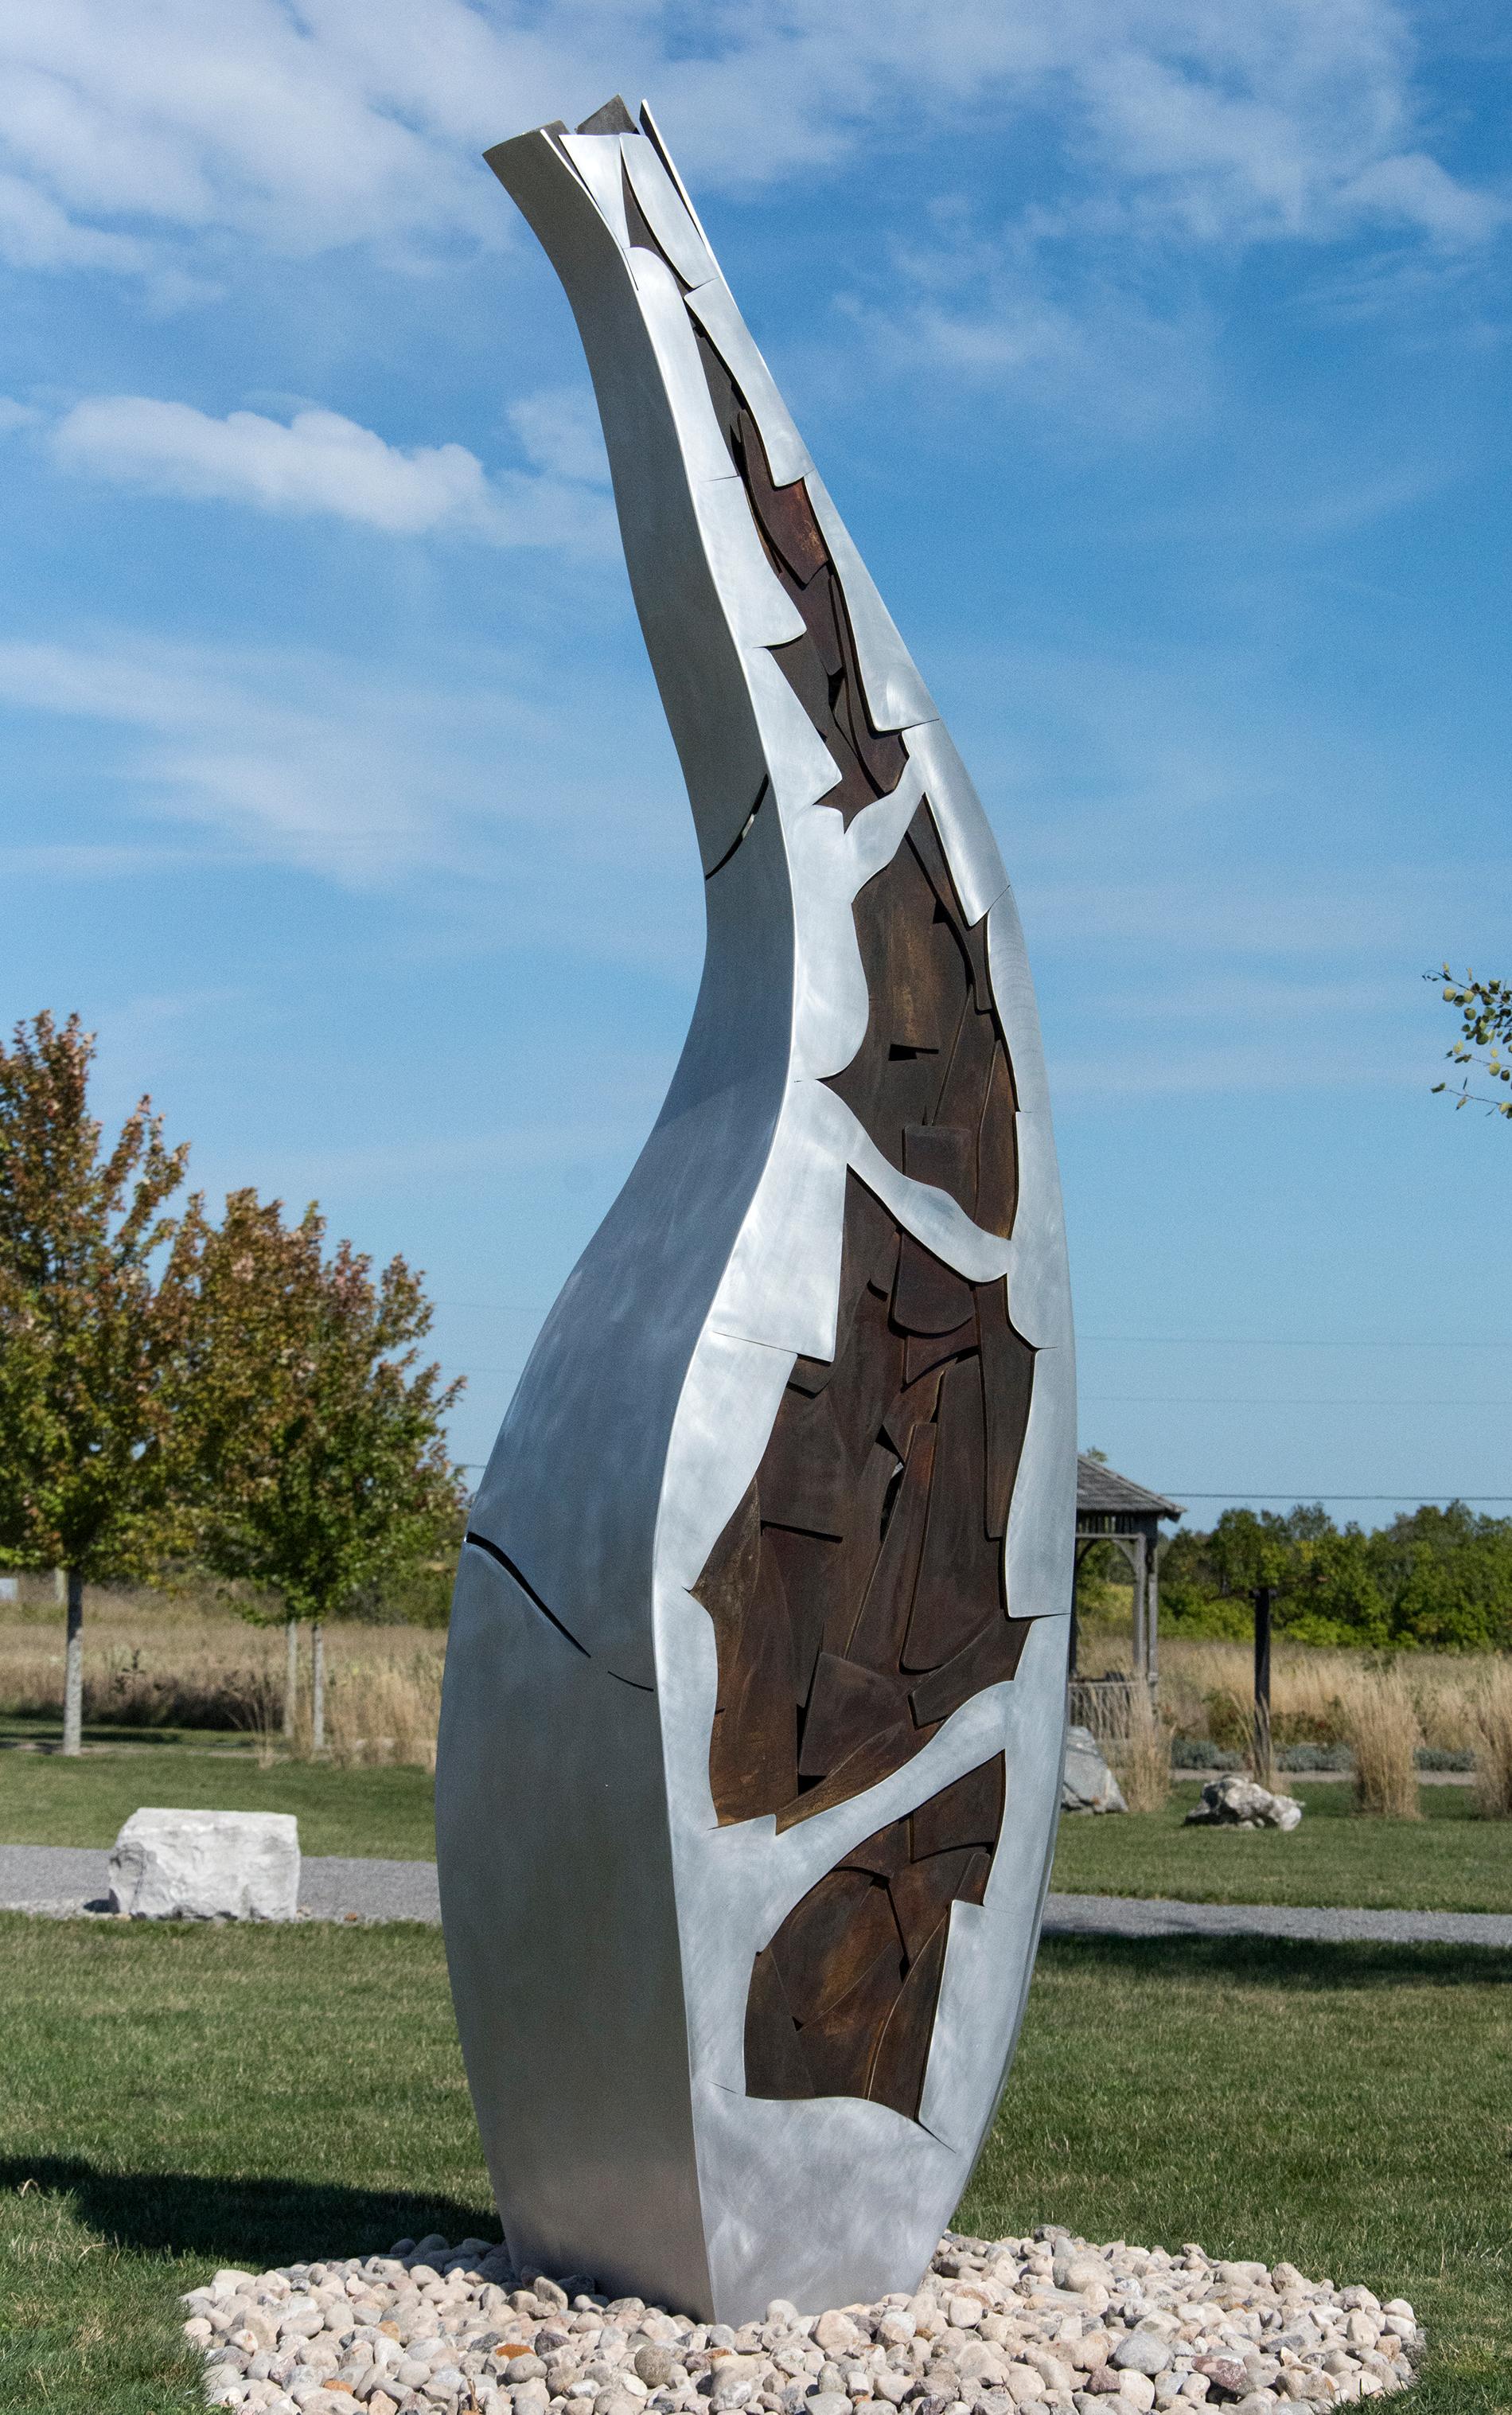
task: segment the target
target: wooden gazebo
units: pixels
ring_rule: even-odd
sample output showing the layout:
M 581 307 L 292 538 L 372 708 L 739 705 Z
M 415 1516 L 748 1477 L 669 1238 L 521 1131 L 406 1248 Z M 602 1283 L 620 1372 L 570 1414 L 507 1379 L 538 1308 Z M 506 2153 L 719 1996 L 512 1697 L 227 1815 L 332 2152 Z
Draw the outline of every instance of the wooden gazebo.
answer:
M 1159 1564 L 1161 1522 L 1175 1522 L 1185 1513 L 1182 1507 L 1124 1477 L 1100 1460 L 1079 1454 L 1077 1465 L 1076 1513 L 1076 1567 L 1094 1544 L 1111 1541 L 1129 1562 L 1133 1574 L 1132 1672 L 1153 1685 L 1158 1678 Z M 1077 1676 L 1077 1632 L 1073 1600 L 1070 1662 L 1072 1679 Z

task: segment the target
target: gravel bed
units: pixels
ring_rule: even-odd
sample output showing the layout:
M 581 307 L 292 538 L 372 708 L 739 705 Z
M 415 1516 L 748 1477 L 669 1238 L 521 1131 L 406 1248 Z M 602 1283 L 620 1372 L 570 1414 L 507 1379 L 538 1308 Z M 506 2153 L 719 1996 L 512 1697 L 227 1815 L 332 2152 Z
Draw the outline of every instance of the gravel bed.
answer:
M 775 2299 L 759 2323 L 709 2326 L 627 2297 L 606 2301 L 583 2275 L 516 2274 L 503 2249 L 480 2241 L 402 2240 L 387 2257 L 299 2265 L 256 2276 L 230 2269 L 185 2298 L 187 2336 L 205 2352 L 208 2403 L 290 2414 L 446 2415 L 852 2415 L 879 2402 L 923 2415 L 1013 2415 L 1018 2407 L 1108 2415 L 1208 2405 L 1252 2414 L 1296 2401 L 1325 2407 L 1395 2392 L 1411 2384 L 1423 2341 L 1408 2302 L 1304 2277 L 1292 2264 L 1211 2259 L 1200 2250 L 1096 2246 L 1046 2225 L 1030 2239 L 990 2242 L 947 2233 L 918 2292 L 811 2316 Z

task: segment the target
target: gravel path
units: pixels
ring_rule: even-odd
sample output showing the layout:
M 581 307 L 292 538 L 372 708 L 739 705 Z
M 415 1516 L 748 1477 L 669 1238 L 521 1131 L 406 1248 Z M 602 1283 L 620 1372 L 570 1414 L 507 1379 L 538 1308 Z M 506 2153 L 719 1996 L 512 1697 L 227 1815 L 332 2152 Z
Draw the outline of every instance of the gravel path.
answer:
M 1188 1903 L 1167 1899 L 1051 1894 L 1047 1899 L 1044 1930 L 1047 1935 L 1105 1934 L 1138 1938 L 1189 1935 L 1253 1935 L 1327 1942 L 1438 1942 L 1512 1948 L 1512 1915 L 1332 1908 Z M 300 1909 L 307 1917 L 328 1920 L 438 1922 L 440 1917 L 435 1865 L 427 1862 L 337 1857 L 306 1857 L 301 1867 Z M 0 1907 L 64 1916 L 105 1908 L 108 1855 L 105 1850 L 0 1845 Z
M 440 1918 L 436 1871 L 432 1862 L 306 1856 L 301 1864 L 300 1912 L 316 1919 L 374 1921 L 412 1920 L 435 1924 Z M 0 1907 L 62 1916 L 104 1908 L 108 1887 L 107 1850 L 0 1845 Z
M 1505 1948 L 1512 1945 L 1512 1915 L 1342 1908 L 1192 1903 L 1168 1899 L 1051 1894 L 1047 1898 L 1044 1925 L 1045 1935 L 1103 1934 L 1140 1938 L 1190 1935 L 1250 1935 L 1320 1942 L 1442 1942 Z

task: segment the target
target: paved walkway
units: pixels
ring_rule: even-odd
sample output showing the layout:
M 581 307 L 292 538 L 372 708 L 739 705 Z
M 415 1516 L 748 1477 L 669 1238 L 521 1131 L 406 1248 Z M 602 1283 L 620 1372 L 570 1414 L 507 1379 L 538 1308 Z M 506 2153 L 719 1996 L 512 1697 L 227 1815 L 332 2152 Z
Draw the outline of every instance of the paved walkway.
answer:
M 1133 1937 L 1251 1935 L 1328 1942 L 1441 1942 L 1512 1948 L 1512 1915 L 1310 1907 L 1244 1906 L 1111 1897 L 1052 1894 L 1047 1899 L 1044 1933 L 1053 1936 L 1097 1934 Z M 306 1856 L 301 1868 L 300 1905 L 304 1916 L 335 1921 L 440 1920 L 436 1871 L 431 1862 Z M 100 1849 L 0 1846 L 0 1907 L 62 1915 L 105 1910 L 108 1853 Z

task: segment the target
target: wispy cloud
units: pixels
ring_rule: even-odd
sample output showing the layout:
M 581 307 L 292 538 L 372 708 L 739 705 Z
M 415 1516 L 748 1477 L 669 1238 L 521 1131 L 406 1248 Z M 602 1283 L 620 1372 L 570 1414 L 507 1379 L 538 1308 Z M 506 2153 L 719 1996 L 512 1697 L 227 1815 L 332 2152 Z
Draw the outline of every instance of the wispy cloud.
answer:
M 6 858 L 14 874 L 80 880 L 186 871 L 193 862 L 287 867 L 348 891 L 446 898 L 446 950 L 463 948 L 470 915 L 492 945 L 507 931 L 532 948 L 657 967 L 696 960 L 701 899 L 691 826 L 649 677 L 625 686 L 611 668 L 490 651 L 457 660 L 449 685 L 317 652 L 199 647 L 105 627 L 58 642 L 0 642 L 0 707 L 77 724 L 98 739 L 97 824 L 60 848 L 23 840 Z M 165 828 L 182 842 L 163 849 Z
M 73 406 L 51 431 L 52 455 L 67 470 L 170 496 L 231 502 L 290 517 L 329 516 L 396 535 L 453 534 L 502 546 L 538 545 L 599 551 L 613 546 L 612 519 L 601 499 L 561 466 L 570 447 L 541 472 L 505 471 L 491 477 L 474 454 L 457 442 L 403 449 L 339 413 L 319 408 L 297 411 L 289 424 L 243 409 L 219 419 L 183 402 L 131 396 L 91 398 Z
M 608 484 L 607 461 L 598 416 L 589 397 L 578 387 L 548 389 L 519 398 L 509 407 L 508 418 L 529 459 L 540 470 L 565 480 L 595 487 Z
M 1115 197 L 1130 231 L 1152 217 L 1199 241 L 1321 235 L 1374 223 L 1412 229 L 1436 244 L 1475 243 L 1503 223 L 1503 199 L 1467 187 L 1430 153 L 1417 122 L 1410 21 L 1394 0 L 1253 0 L 1242 9 L 1189 0 L 834 0 L 824 8 L 727 0 L 705 12 L 695 41 L 675 0 L 565 0 L 549 9 L 428 0 L 422 22 L 405 0 L 320 0 L 296 11 L 276 0 L 231 0 L 210 14 L 193 0 L 11 0 L 0 27 L 0 138 L 13 187 L 0 204 L 0 238 L 25 266 L 136 268 L 157 256 L 161 239 L 230 229 L 279 251 L 304 252 L 362 240 L 506 239 L 508 221 L 475 154 L 505 132 L 597 105 L 613 82 L 651 91 L 687 163 L 707 185 L 768 184 L 834 162 L 864 142 L 1055 109 L 1068 185 Z
M 88 643 L 0 643 L 0 698 L 16 708 L 129 732 L 136 743 L 120 759 L 121 772 L 158 815 L 209 831 L 264 860 L 291 862 L 361 888 L 438 861 L 457 860 L 457 816 L 440 810 L 457 766 L 412 742 L 415 699 L 382 695 L 377 682 L 343 677 L 339 667 L 280 656 L 230 656 L 159 641 L 105 637 Z

